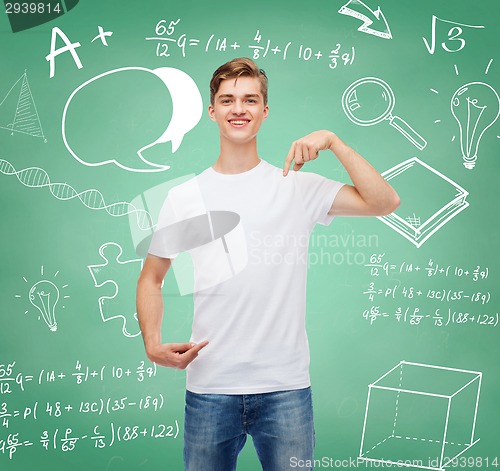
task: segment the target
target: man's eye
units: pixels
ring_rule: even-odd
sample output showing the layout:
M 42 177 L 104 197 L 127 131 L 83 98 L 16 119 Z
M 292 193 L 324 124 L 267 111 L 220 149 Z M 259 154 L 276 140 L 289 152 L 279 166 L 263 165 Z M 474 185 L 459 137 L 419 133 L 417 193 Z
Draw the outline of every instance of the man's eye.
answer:
M 257 100 L 253 99 L 248 99 L 247 101 L 250 103 L 255 104 L 253 103 L 257 103 Z

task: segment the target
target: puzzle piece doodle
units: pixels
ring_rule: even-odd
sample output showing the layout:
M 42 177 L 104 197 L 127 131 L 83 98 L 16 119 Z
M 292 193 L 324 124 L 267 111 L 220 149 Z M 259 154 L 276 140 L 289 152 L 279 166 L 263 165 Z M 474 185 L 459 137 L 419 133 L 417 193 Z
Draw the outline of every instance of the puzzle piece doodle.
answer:
M 121 259 L 123 249 L 118 243 L 112 242 L 108 242 L 99 247 L 99 253 L 105 263 L 90 265 L 88 266 L 96 288 L 102 287 L 108 284 L 115 286 L 113 295 L 101 296 L 98 301 L 100 313 L 104 323 L 113 319 L 121 319 L 123 323 L 122 328 L 122 333 L 127 337 L 135 337 L 141 334 L 138 323 L 137 314 L 135 311 L 135 286 L 143 263 L 142 259 L 124 260 Z

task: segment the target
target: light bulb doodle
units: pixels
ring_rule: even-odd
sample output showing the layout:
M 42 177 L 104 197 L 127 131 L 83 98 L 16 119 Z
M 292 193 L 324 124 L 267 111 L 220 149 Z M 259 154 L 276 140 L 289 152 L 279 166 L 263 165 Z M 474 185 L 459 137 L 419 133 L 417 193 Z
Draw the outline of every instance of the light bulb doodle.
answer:
M 344 111 L 349 119 L 354 123 L 361 126 L 371 126 L 386 121 L 403 135 L 414 145 L 420 150 L 423 150 L 427 144 L 426 140 L 411 127 L 406 121 L 399 117 L 392 114 L 395 104 L 395 97 L 393 92 L 389 85 L 384 81 L 378 78 L 372 77 L 366 77 L 353 82 L 344 92 L 342 98 L 342 104 Z
M 29 293 L 29 300 L 40 312 L 45 322 L 51 331 L 54 332 L 57 330 L 57 323 L 55 315 L 55 309 L 59 299 L 59 291 L 56 285 L 50 281 L 46 280 L 42 280 L 33 285 Z
M 470 170 L 474 168 L 476 163 L 479 144 L 483 136 L 485 131 L 495 123 L 500 114 L 500 99 L 498 94 L 490 85 L 480 82 L 473 82 L 462 86 L 455 92 L 451 99 L 451 111 L 459 126 L 461 150 L 464 166 Z
M 36 282 L 30 281 L 23 275 L 22 280 L 31 287 L 29 290 L 24 291 L 25 295 L 19 294 L 14 295 L 16 298 L 22 300 L 27 297 L 30 303 L 39 310 L 38 320 L 43 320 L 51 332 L 55 332 L 59 329 L 56 319 L 56 305 L 58 313 L 65 308 L 64 301 L 71 297 L 68 295 L 61 295 L 60 288 L 64 289 L 68 287 L 68 284 L 61 285 L 56 279 L 59 274 L 58 270 L 52 275 L 53 281 L 49 281 L 44 273 L 44 267 L 41 265 L 40 276 Z M 30 313 L 26 309 L 25 314 Z

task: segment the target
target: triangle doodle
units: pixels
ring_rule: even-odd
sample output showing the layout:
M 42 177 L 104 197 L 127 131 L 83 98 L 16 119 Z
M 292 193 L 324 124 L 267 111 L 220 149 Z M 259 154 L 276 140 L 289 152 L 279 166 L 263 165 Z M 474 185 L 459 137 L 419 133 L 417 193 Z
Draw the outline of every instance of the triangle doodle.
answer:
M 46 142 L 47 141 L 44 135 L 34 99 L 30 88 L 26 71 L 21 76 L 14 84 L 0 103 L 0 128 L 11 131 L 12 136 L 16 132 L 26 134 L 34 137 L 41 138 Z

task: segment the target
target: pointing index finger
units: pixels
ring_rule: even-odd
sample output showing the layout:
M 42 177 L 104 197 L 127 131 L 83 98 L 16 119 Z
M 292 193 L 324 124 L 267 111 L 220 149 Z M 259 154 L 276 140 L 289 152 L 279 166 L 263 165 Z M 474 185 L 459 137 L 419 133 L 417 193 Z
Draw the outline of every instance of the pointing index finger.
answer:
M 189 353 L 193 355 L 197 355 L 200 350 L 206 346 L 209 342 L 206 340 L 196 344 L 190 344 L 193 346 L 185 353 Z
M 289 169 L 294 158 L 295 150 L 295 143 L 293 143 L 287 155 L 283 169 L 283 176 L 287 175 L 289 171 Z

